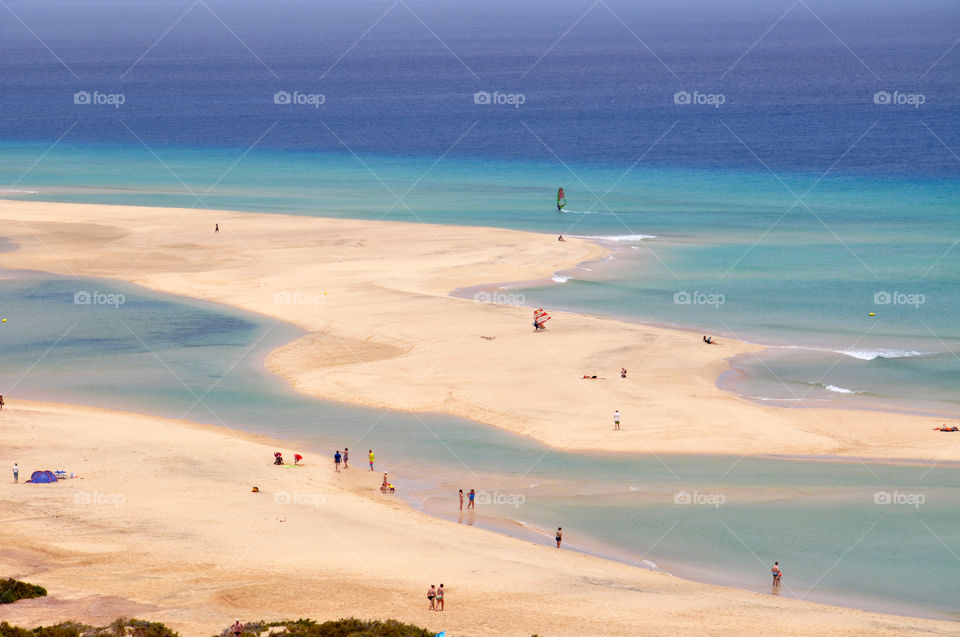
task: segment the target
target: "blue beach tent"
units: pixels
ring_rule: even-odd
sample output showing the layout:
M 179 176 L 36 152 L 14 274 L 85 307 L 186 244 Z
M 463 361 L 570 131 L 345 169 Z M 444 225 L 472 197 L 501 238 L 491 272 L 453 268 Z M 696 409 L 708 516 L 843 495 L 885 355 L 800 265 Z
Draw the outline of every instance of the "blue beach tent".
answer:
M 31 478 L 26 482 L 31 483 L 49 483 L 56 482 L 57 478 L 55 474 L 48 470 L 43 470 L 41 471 L 35 471 L 31 474 Z

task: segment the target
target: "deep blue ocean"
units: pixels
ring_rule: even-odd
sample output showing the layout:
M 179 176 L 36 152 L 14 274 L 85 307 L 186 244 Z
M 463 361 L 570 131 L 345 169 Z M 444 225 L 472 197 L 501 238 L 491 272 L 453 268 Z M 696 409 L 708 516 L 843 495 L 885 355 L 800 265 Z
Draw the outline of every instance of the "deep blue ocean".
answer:
M 614 250 L 612 259 L 557 273 L 556 282 L 521 290 L 530 304 L 675 325 L 771 345 L 764 354 L 736 360 L 721 385 L 761 401 L 923 410 L 958 417 L 960 315 L 960 4 L 950 1 L 622 2 L 389 2 L 57 1 L 19 0 L 0 8 L 0 196 L 17 199 L 189 207 L 498 227 L 596 237 Z M 949 492 L 923 486 L 955 484 L 955 468 L 795 467 L 786 472 L 753 458 L 728 476 L 726 461 L 669 459 L 678 475 L 663 477 L 656 462 L 552 454 L 532 482 L 529 508 L 501 515 L 548 529 L 559 513 L 584 521 L 582 548 L 653 560 L 679 574 L 748 587 L 759 564 L 730 529 L 766 558 L 790 543 L 798 596 L 809 586 L 811 598 L 908 612 L 946 614 L 953 607 L 934 598 L 950 584 L 927 575 L 952 558 L 937 540 L 957 550 Z M 252 374 L 223 382 L 204 408 L 116 326 L 82 322 L 77 341 L 56 342 L 69 312 L 48 317 L 50 303 L 73 288 L 41 279 L 3 283 L 4 311 L 32 329 L 1 341 L 4 380 L 25 395 L 73 401 L 83 396 L 101 405 L 216 421 L 325 444 L 348 433 L 350 424 L 383 415 L 300 399 L 277 384 L 264 387 L 256 356 L 234 371 Z M 222 316 L 124 288 L 132 298 L 126 320 L 197 391 L 203 391 L 265 328 L 233 313 Z M 531 443 L 438 417 L 456 449 L 478 467 L 493 455 L 523 462 L 543 452 Z M 707 509 L 676 510 L 668 501 L 676 487 L 728 493 L 723 528 Z M 921 488 L 930 500 L 920 509 L 873 507 L 873 492 Z M 879 523 L 835 571 L 828 563 L 858 539 L 867 519 Z M 478 470 L 491 484 L 516 485 L 495 462 Z M 428 451 L 450 481 L 460 468 L 439 448 Z M 643 552 L 680 517 L 686 520 L 651 556 Z M 55 345 L 56 357 L 46 358 L 21 381 L 21 368 Z M 558 186 L 566 189 L 567 212 L 558 215 L 553 204 Z M 305 432 L 302 415 L 320 411 L 324 420 Z M 395 426 L 423 433 L 419 423 L 390 417 Z M 281 414 L 270 427 L 250 414 Z M 414 469 L 397 464 L 398 473 L 413 481 Z M 448 484 L 418 486 L 427 496 Z

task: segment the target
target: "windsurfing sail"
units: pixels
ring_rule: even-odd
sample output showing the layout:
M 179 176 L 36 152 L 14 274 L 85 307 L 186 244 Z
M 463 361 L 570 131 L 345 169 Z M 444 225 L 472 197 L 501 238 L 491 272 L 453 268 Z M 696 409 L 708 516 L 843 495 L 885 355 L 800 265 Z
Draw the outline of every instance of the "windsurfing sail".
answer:
M 546 329 L 545 324 L 551 318 L 546 311 L 541 308 L 534 311 L 534 319 L 533 324 L 536 330 L 542 329 Z
M 561 211 L 566 204 L 565 196 L 564 191 L 562 187 L 559 187 L 557 194 L 557 211 Z

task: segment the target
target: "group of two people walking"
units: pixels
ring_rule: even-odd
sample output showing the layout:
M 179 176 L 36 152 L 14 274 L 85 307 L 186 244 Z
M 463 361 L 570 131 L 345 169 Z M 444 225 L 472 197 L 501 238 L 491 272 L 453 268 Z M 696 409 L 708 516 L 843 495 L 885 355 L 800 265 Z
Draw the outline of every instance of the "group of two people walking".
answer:
M 429 610 L 444 611 L 444 586 L 442 582 L 437 589 L 433 584 L 428 591 L 427 596 L 430 603 Z

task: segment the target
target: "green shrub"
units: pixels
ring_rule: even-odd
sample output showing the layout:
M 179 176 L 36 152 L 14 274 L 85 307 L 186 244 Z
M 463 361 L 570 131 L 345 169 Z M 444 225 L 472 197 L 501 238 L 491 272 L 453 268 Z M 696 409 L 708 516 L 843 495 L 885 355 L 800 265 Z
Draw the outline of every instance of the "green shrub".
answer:
M 289 635 L 297 637 L 432 637 L 437 633 L 416 626 L 392 620 L 381 621 L 377 620 L 365 621 L 352 618 L 328 621 L 321 624 L 309 619 L 299 619 L 295 621 L 283 621 L 266 624 L 262 622 L 255 624 L 245 624 L 245 629 L 255 626 L 261 630 L 273 627 L 284 627 L 287 631 L 282 635 Z M 247 636 L 246 629 L 243 637 Z
M 47 592 L 43 587 L 16 580 L 12 578 L 9 578 L 4 580 L 0 580 L 0 604 L 5 604 L 12 603 L 18 600 L 46 596 Z
M 142 620 L 121 618 L 113 622 L 110 626 L 98 628 L 73 622 L 67 622 L 47 627 L 40 627 L 30 630 L 12 626 L 4 622 L 0 626 L 0 637 L 121 637 L 125 636 L 142 637 L 179 637 L 179 635 L 162 624 Z
M 0 624 L 0 637 L 80 637 L 92 629 L 92 627 L 72 622 L 66 622 L 52 626 L 46 627 L 41 627 L 31 630 L 11 626 L 5 621 Z

